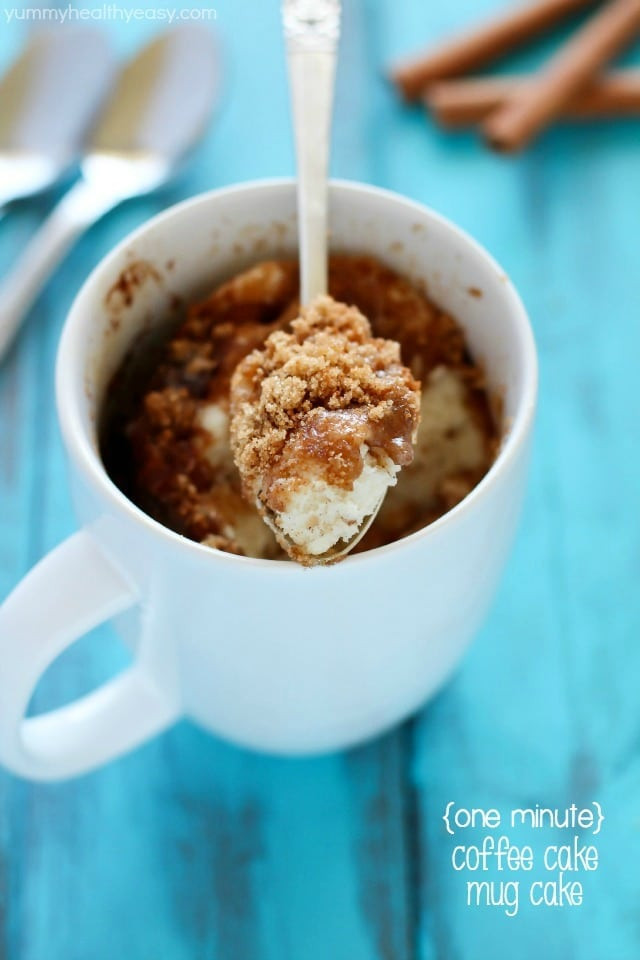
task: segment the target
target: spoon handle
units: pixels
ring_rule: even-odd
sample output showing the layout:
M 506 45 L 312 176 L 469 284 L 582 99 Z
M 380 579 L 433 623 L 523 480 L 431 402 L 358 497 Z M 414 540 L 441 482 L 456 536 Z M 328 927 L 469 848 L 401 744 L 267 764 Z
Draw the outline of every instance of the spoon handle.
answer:
M 328 278 L 327 257 L 327 187 L 330 134 L 336 54 L 340 24 L 340 0 L 283 0 L 282 9 L 290 79 L 298 173 L 298 208 L 301 290 L 301 300 L 304 305 L 327 291 Z
M 79 180 L 64 196 L 27 246 L 15 265 L 0 285 L 0 359 L 4 355 L 33 303 L 44 286 L 75 241 L 86 229 L 121 199 L 111 191 L 105 192 L 85 180 Z

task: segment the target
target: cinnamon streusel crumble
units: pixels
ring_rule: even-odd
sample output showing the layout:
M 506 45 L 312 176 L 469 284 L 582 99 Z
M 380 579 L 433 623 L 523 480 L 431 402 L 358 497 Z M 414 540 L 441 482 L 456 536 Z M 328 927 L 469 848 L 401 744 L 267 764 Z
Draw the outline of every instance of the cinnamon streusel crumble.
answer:
M 359 310 L 324 296 L 311 303 L 291 325 L 291 332 L 275 331 L 238 365 L 231 381 L 231 444 L 246 500 L 255 505 L 272 528 L 281 546 L 297 561 L 312 565 L 335 547 L 352 541 L 366 519 L 374 514 L 388 487 L 396 485 L 396 472 L 412 461 L 420 408 L 420 384 L 402 364 L 398 343 L 372 336 L 370 324 Z

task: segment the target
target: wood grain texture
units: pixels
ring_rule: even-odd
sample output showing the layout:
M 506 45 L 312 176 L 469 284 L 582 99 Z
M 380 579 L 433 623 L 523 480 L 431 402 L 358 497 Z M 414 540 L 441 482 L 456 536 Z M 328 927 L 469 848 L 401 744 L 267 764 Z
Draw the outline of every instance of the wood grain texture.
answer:
M 512 274 L 532 315 L 541 357 L 541 401 L 530 490 L 518 541 L 490 619 L 453 680 L 411 724 L 346 755 L 291 762 L 237 751 L 185 723 L 141 750 L 87 777 L 64 785 L 28 786 L 0 772 L 0 960 L 300 960 L 636 960 L 640 954 L 640 712 L 638 705 L 640 594 L 637 585 L 640 557 L 637 357 L 640 346 L 640 276 L 638 270 L 640 128 L 631 122 L 552 132 L 531 152 L 514 160 L 492 156 L 469 134 L 447 136 L 425 124 L 421 111 L 402 107 L 382 77 L 385 63 L 506 5 L 508 0 L 460 0 L 427 6 L 419 0 L 347 0 L 338 81 L 332 172 L 385 186 L 430 204 L 477 236 Z M 74 528 L 52 398 L 54 352 L 66 309 L 89 270 L 123 235 L 163 207 L 208 187 L 293 171 L 285 70 L 276 4 L 220 0 L 216 9 L 227 62 L 227 90 L 217 121 L 187 173 L 162 195 L 130 203 L 97 225 L 79 244 L 42 296 L 0 375 L 0 596 L 4 596 L 31 564 Z M 525 909 L 510 920 L 499 909 L 466 908 L 462 883 L 450 866 L 451 843 L 440 818 L 449 799 L 507 810 L 517 805 L 601 801 L 607 820 L 599 841 L 601 867 L 585 880 L 585 905 L 572 911 Z M 124 657 L 109 631 L 100 630 L 65 655 L 51 670 L 36 698 L 37 709 L 64 702 L 118 670 Z M 0 270 L 7 267 L 51 202 L 46 198 L 17 209 L 0 223 Z M 153 23 L 105 24 L 122 55 L 154 31 Z M 22 35 L 19 27 L 0 30 L 0 65 L 7 63 Z M 531 53 L 508 69 L 531 69 Z M 536 852 L 551 839 L 541 832 Z

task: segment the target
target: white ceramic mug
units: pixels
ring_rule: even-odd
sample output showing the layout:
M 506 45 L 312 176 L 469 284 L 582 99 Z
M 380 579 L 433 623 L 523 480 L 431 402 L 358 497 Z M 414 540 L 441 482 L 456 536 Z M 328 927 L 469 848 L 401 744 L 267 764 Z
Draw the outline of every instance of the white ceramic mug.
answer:
M 140 744 L 185 715 L 219 735 L 249 747 L 292 755 L 344 747 L 380 732 L 415 710 L 448 676 L 486 613 L 513 537 L 523 493 L 536 394 L 537 368 L 534 342 L 522 303 L 503 271 L 471 238 L 430 210 L 392 193 L 353 183 L 331 184 L 331 236 L 334 249 L 373 253 L 403 273 L 426 283 L 432 297 L 461 321 L 474 356 L 484 364 L 492 389 L 502 393 L 506 428 L 500 454 L 484 479 L 459 505 L 430 526 L 406 538 L 327 568 L 304 569 L 293 563 L 242 558 L 193 543 L 152 520 L 126 498 L 107 476 L 97 450 L 96 419 L 110 378 L 137 332 L 165 316 L 177 297 L 192 298 L 252 261 L 296 250 L 295 184 L 277 181 L 243 185 L 208 193 L 166 211 L 125 240 L 92 273 L 74 302 L 62 336 L 57 367 L 57 403 L 82 530 L 57 547 L 26 576 L 0 610 L 0 761 L 17 774 L 36 779 L 62 778 L 88 770 Z M 26 720 L 25 714 L 32 691 L 47 665 L 85 632 L 112 617 L 133 651 L 134 664 L 106 685 L 66 707 Z

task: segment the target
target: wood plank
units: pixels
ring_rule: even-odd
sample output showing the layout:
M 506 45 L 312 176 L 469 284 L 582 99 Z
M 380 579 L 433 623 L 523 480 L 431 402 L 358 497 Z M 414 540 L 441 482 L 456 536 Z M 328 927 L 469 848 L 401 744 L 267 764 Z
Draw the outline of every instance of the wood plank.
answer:
M 419 901 L 420 867 L 419 845 L 421 828 L 411 776 L 415 724 L 410 721 L 394 732 L 362 748 L 346 753 L 344 760 L 350 782 L 350 788 L 357 802 L 356 811 L 358 818 L 353 825 L 354 844 L 359 865 L 358 877 L 362 913 L 367 917 L 370 934 L 380 957 L 390 960 L 415 957 L 420 905 Z
M 406 837 L 403 817 L 402 770 L 406 757 L 401 734 L 348 755 L 298 762 L 259 757 L 228 747 L 185 723 L 141 751 L 81 780 L 47 787 L 22 785 L 1 774 L 0 795 L 10 832 L 0 846 L 19 867 L 10 873 L 7 906 L 11 930 L 6 959 L 148 956 L 179 960 L 193 957 L 327 960 L 377 960 L 409 957 L 410 924 L 404 902 Z M 69 300 L 90 268 L 119 238 L 156 210 L 194 191 L 242 179 L 293 172 L 285 71 L 277 6 L 252 7 L 253 30 L 245 30 L 247 10 L 226 2 L 220 8 L 220 25 L 235 71 L 228 79 L 233 91 L 189 175 L 158 198 L 130 204 L 95 227 L 80 243 L 49 287 L 38 309 L 51 312 L 29 354 L 40 373 L 39 387 L 29 390 L 31 430 L 37 423 L 45 451 L 36 485 L 41 504 L 32 551 L 41 554 L 73 529 L 62 448 L 50 405 L 55 345 Z M 66 654 L 45 679 L 36 706 L 48 708 L 90 687 L 118 667 L 120 655 L 104 630 Z M 342 94 L 336 121 L 342 133 L 336 152 L 336 173 L 366 178 L 371 113 L 355 123 Z M 358 59 L 341 67 L 339 90 L 360 88 L 364 105 L 366 88 L 360 72 L 370 55 L 358 34 L 366 13 L 364 3 L 348 9 L 345 30 L 358 49 Z M 124 28 L 117 35 L 123 51 L 133 45 Z M 261 149 L 247 149 L 247 130 Z
M 422 828 L 420 957 L 458 959 L 503 955 L 497 945 L 509 943 L 509 955 L 527 958 L 541 955 L 552 958 L 636 957 L 640 939 L 635 909 L 640 886 L 636 864 L 640 839 L 629 810 L 638 779 L 637 647 L 640 607 L 637 588 L 638 515 L 638 403 L 634 372 L 639 340 L 640 292 L 637 282 L 637 200 L 627 193 L 637 141 L 637 123 L 554 131 L 522 158 L 506 160 L 488 154 L 469 136 L 443 136 L 409 110 L 389 121 L 381 161 L 389 184 L 434 204 L 484 242 L 512 274 L 532 314 L 542 360 L 541 405 L 530 491 L 518 543 L 491 616 L 457 676 L 418 720 L 414 766 Z M 505 814 L 516 805 L 602 802 L 609 822 L 598 841 L 602 863 L 585 881 L 585 907 L 580 910 L 523 910 L 512 920 L 497 908 L 467 908 L 462 881 L 449 864 L 452 846 L 441 819 L 445 804 L 453 799 L 467 806 L 495 806 Z M 402 19 L 388 3 L 380 41 L 388 58 L 414 47 L 418 18 L 423 32 L 443 33 L 498 3 L 462 3 L 425 12 L 415 3 Z M 553 836 L 543 830 L 533 843 L 538 858 Z M 529 841 L 529 833 L 508 831 L 514 840 Z M 468 831 L 475 842 L 483 831 Z

